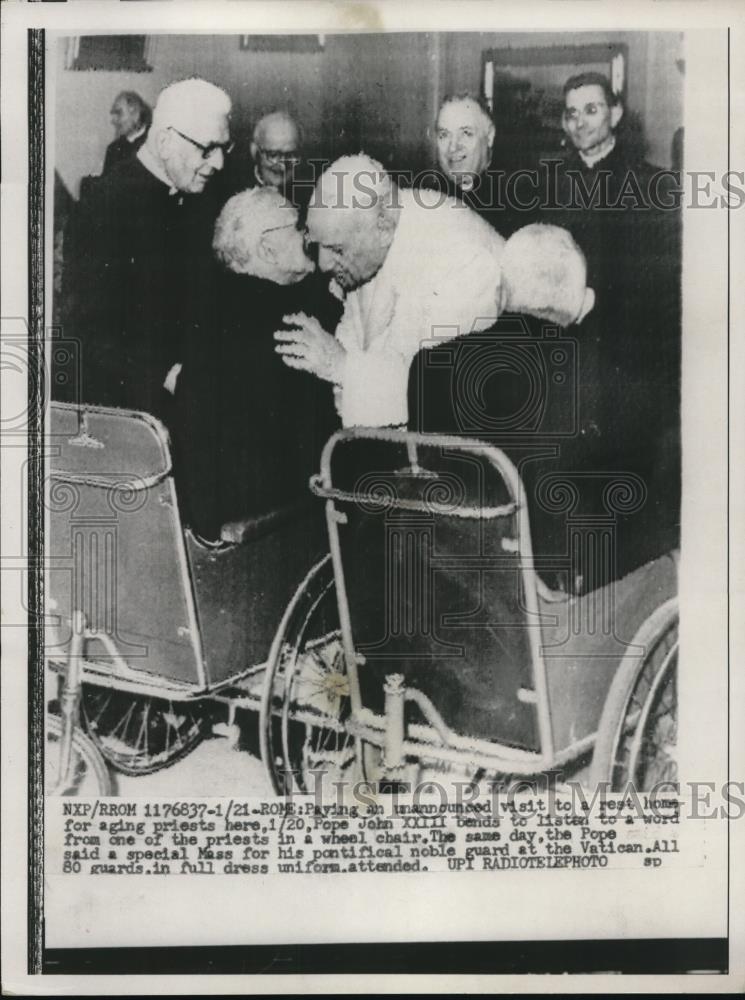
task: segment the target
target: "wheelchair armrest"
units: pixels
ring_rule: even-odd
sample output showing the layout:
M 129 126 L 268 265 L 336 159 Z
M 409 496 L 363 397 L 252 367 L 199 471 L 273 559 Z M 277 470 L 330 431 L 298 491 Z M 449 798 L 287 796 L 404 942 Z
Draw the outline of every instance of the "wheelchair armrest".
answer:
M 302 499 L 275 509 L 265 514 L 229 522 L 223 525 L 220 531 L 220 538 L 223 542 L 233 544 L 244 544 L 271 533 L 288 522 L 304 515 L 313 505 L 313 499 L 309 497 L 303 497 Z

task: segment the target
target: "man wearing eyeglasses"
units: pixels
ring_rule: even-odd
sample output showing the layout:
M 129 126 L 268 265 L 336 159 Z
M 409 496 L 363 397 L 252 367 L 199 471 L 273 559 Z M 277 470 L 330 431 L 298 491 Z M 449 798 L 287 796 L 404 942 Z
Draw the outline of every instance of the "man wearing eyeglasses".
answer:
M 299 151 L 300 139 L 300 130 L 293 118 L 286 111 L 276 111 L 264 116 L 256 123 L 250 148 L 251 154 L 254 164 L 254 179 L 257 185 L 272 187 L 281 193 L 289 195 L 294 171 L 300 161 Z
M 166 87 L 157 99 L 147 140 L 134 156 L 114 167 L 81 207 L 75 233 L 74 252 L 67 280 L 70 291 L 65 328 L 81 341 L 81 382 L 75 394 L 80 401 L 143 410 L 165 418 L 186 332 L 208 314 L 211 295 L 211 237 L 217 206 L 206 192 L 211 180 L 223 167 L 231 146 L 229 127 L 230 99 L 224 91 L 202 79 L 188 79 Z
M 142 164 L 156 177 L 169 184 L 169 190 L 196 195 L 202 192 L 213 175 L 223 169 L 226 157 L 232 149 L 229 131 L 230 98 L 224 92 L 205 81 L 194 79 L 175 84 L 163 91 L 156 104 L 151 131 L 139 157 Z
M 621 97 L 602 73 L 586 72 L 571 76 L 563 86 L 564 104 L 561 123 L 567 140 L 567 151 L 556 172 L 542 221 L 550 221 L 569 230 L 587 259 L 589 281 L 598 297 L 593 313 L 579 331 L 580 365 L 578 391 L 579 433 L 561 446 L 565 468 L 622 469 L 636 473 L 645 483 L 646 499 L 642 512 L 631 523 L 635 539 L 616 538 L 616 565 L 625 571 L 678 544 L 680 464 L 679 421 L 680 315 L 680 223 L 673 172 L 661 170 L 644 160 L 641 137 L 628 120 Z M 655 539 L 659 549 L 651 550 L 649 539 Z

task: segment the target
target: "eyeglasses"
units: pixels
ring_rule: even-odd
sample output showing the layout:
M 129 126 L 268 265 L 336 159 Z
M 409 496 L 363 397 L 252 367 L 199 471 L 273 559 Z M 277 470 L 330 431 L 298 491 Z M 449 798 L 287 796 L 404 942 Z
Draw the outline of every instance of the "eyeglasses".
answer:
M 225 155 L 229 155 L 232 151 L 234 147 L 234 142 L 230 141 L 226 143 L 211 143 L 207 145 L 200 143 L 172 126 L 168 127 L 183 139 L 188 142 L 200 151 L 202 156 L 203 160 L 207 161 L 215 152 L 219 150 Z
M 582 109 L 578 109 L 573 107 L 565 109 L 564 114 L 565 120 L 575 120 L 579 115 L 581 113 L 589 115 L 594 115 L 600 110 L 609 108 L 608 107 L 607 103 L 598 101 L 593 103 L 588 104 Z
M 288 223 L 282 225 L 268 228 L 262 231 L 262 235 L 269 233 L 283 230 L 288 229 L 298 229 L 298 226 L 294 223 Z
M 267 160 L 271 162 L 299 163 L 301 158 L 296 150 L 284 150 L 268 149 L 258 146 L 259 150 L 262 156 Z
M 294 229 L 302 234 L 304 250 L 307 253 L 311 252 L 316 245 L 310 238 L 307 228 L 301 228 L 294 223 L 288 223 L 278 226 L 269 228 L 262 231 L 262 235 L 287 229 Z

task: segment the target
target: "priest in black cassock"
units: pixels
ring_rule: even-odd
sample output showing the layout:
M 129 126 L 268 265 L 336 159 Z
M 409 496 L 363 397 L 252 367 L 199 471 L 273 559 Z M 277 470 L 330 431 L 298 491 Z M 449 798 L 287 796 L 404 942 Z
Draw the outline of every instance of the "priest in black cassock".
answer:
M 152 109 L 135 91 L 123 91 L 116 96 L 111 108 L 110 115 L 115 134 L 114 140 L 108 145 L 105 155 L 102 174 L 106 174 L 118 164 L 134 155 L 144 143 L 152 118 Z
M 225 92 L 204 80 L 190 79 L 169 86 L 159 94 L 147 140 L 137 153 L 110 170 L 77 208 L 70 254 L 66 254 L 64 334 L 78 341 L 79 375 L 63 394 L 68 400 L 140 410 L 163 416 L 169 398 L 163 384 L 180 360 L 186 332 L 201 322 L 211 297 L 211 237 L 215 213 L 206 190 L 213 175 L 222 168 L 230 144 L 229 127 L 230 99 Z
M 330 385 L 305 372 L 289 369 L 275 350 L 274 332 L 300 312 L 313 317 L 328 331 L 334 331 L 341 314 L 341 303 L 330 294 L 327 280 L 317 273 L 307 251 L 296 208 L 274 188 L 255 188 L 231 197 L 219 215 L 214 236 L 215 263 L 213 311 L 209 328 L 191 330 L 176 387 L 173 433 L 177 459 L 177 482 L 184 517 L 201 538 L 241 541 L 245 524 L 271 515 L 308 497 L 308 479 L 318 468 L 321 450 L 329 434 L 338 426 Z

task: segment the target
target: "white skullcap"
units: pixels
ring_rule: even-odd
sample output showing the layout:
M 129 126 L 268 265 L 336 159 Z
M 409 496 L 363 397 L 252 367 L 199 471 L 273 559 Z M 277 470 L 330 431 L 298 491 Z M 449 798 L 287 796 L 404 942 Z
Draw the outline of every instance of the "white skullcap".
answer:
M 382 200 L 387 198 L 393 189 L 391 178 L 379 162 L 362 153 L 340 157 L 322 174 L 317 184 L 309 206 L 311 210 L 319 208 L 336 208 L 363 209 L 376 208 Z

